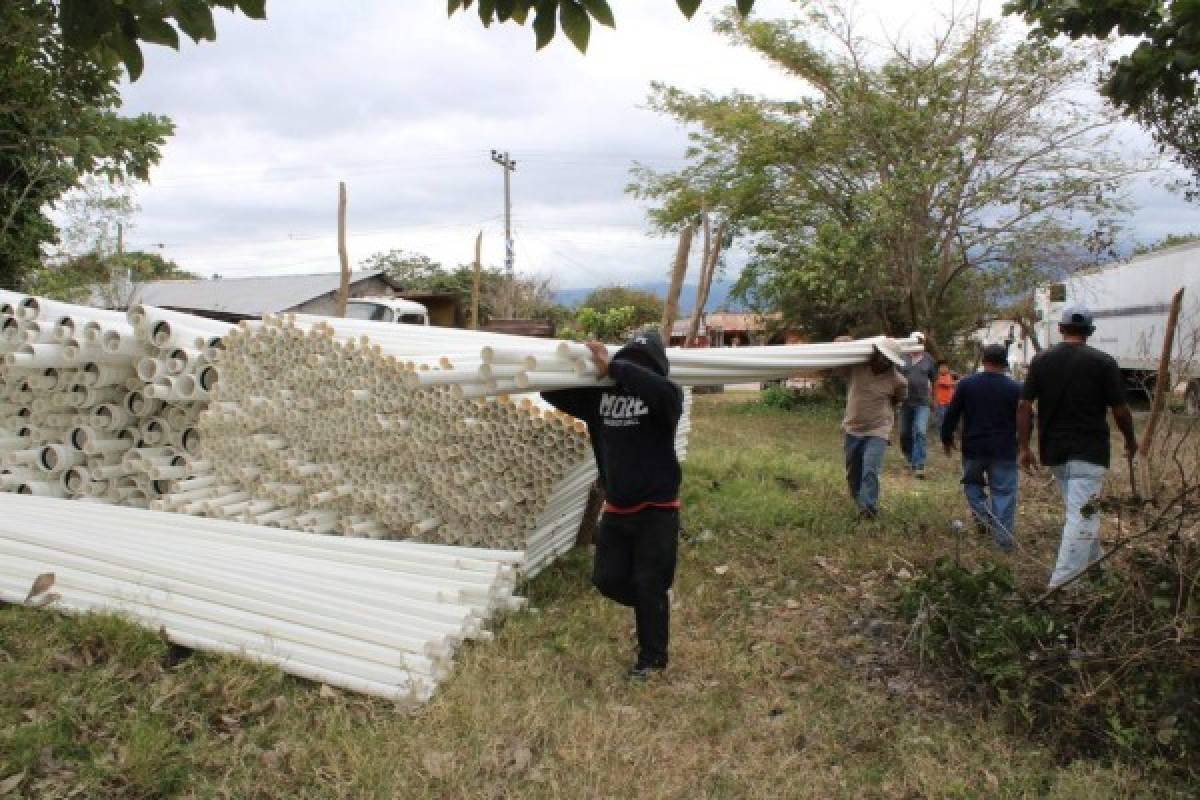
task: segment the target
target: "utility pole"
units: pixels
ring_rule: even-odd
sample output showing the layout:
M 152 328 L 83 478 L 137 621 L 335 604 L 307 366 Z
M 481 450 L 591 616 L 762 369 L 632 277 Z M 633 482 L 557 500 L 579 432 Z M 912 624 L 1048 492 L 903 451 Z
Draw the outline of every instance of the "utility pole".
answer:
M 471 329 L 479 330 L 479 302 L 481 275 L 481 256 L 482 230 L 480 230 L 475 240 L 475 253 L 473 265 L 473 277 L 471 297 L 470 322 Z
M 502 153 L 493 149 L 490 154 L 493 162 L 502 167 L 504 176 L 505 235 L 505 268 L 509 286 L 508 295 L 512 295 L 514 279 L 514 249 L 511 225 L 511 173 L 515 171 L 516 162 L 510 158 L 510 154 L 506 151 Z M 511 318 L 512 312 L 512 300 L 510 296 L 507 312 Z

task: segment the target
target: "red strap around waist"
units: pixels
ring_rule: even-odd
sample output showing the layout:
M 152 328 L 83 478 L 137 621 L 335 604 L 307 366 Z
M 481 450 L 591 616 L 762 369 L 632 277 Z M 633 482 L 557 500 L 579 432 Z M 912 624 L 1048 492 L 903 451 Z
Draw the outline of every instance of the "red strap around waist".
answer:
M 630 507 L 619 507 L 606 502 L 603 510 L 605 513 L 622 514 L 632 514 L 637 513 L 648 508 L 653 508 L 673 510 L 677 510 L 681 508 L 680 500 L 676 499 L 671 501 L 661 502 L 646 501 Z

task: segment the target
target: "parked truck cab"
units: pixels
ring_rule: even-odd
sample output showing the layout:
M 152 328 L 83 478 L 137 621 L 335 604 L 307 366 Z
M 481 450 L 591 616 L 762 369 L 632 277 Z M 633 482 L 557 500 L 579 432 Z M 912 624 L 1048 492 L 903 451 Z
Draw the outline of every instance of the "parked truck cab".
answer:
M 400 298 L 386 297 L 365 297 L 352 299 L 347 302 L 346 318 L 398 324 L 429 325 L 429 316 L 427 308 L 422 304 Z

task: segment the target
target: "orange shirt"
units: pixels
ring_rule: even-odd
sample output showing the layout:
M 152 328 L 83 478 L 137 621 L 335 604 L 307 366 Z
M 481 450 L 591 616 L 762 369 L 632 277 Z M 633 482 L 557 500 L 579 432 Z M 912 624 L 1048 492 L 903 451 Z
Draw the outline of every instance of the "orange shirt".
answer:
M 951 374 L 939 375 L 934 385 L 935 401 L 938 406 L 948 406 L 952 401 L 955 389 L 956 382 Z

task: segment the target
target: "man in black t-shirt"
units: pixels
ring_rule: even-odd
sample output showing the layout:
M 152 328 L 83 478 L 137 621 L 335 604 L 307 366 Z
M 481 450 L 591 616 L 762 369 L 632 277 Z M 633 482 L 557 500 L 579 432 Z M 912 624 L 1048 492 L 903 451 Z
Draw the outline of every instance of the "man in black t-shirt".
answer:
M 1106 418 L 1109 408 L 1124 438 L 1127 457 L 1134 458 L 1138 445 L 1119 367 L 1111 356 L 1087 345 L 1086 340 L 1094 331 L 1093 316 L 1083 308 L 1070 308 L 1064 311 L 1059 327 L 1064 342 L 1038 355 L 1031 363 L 1018 410 L 1019 462 L 1029 472 L 1038 464 L 1030 448 L 1034 402 L 1037 406 L 1038 448 L 1041 463 L 1051 469 L 1065 498 L 1066 516 L 1057 562 L 1050 579 L 1051 589 L 1065 583 L 1102 556 L 1099 534 L 1100 517 L 1093 500 L 1100 490 L 1110 461 L 1110 433 Z

